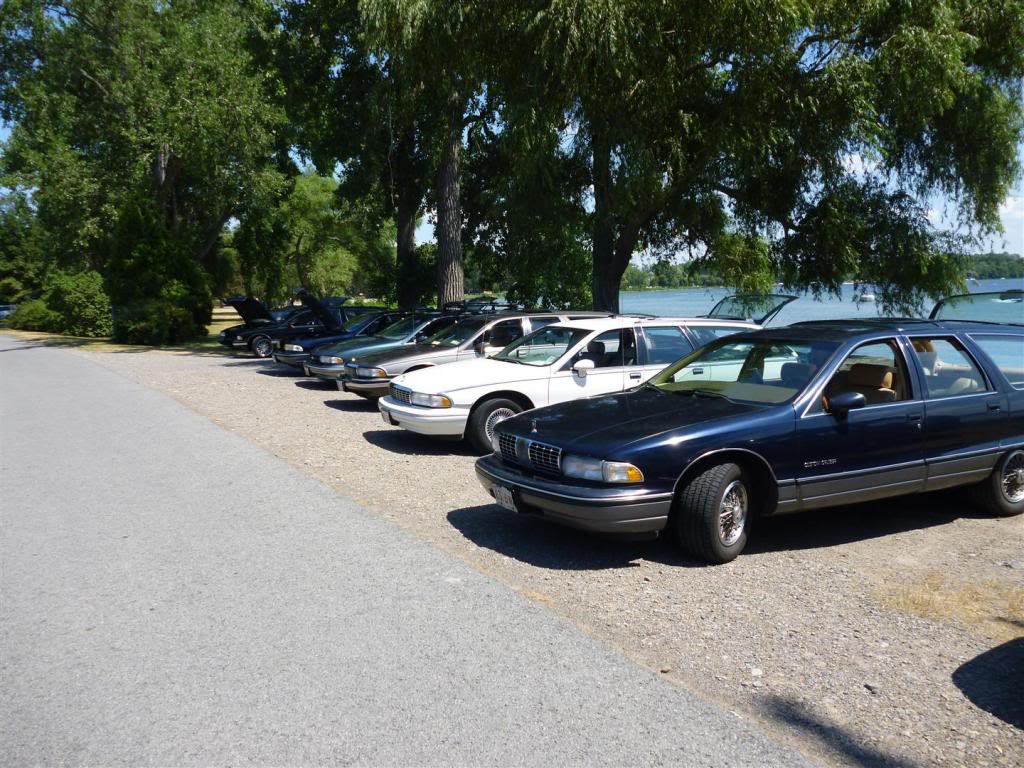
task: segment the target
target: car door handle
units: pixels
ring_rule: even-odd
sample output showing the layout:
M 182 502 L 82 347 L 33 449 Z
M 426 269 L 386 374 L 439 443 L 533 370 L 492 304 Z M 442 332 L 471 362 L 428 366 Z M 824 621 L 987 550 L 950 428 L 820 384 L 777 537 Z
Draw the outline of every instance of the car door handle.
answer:
M 637 372 L 635 373 L 631 373 L 629 374 L 629 378 L 635 380 L 639 380 L 641 377 L 641 373 Z
M 696 368 L 692 370 L 692 374 L 695 375 L 700 375 L 704 373 L 703 368 Z
M 914 412 L 916 413 L 911 413 L 907 414 L 907 419 L 910 421 L 917 422 L 921 421 L 922 414 L 918 412 Z
M 987 409 L 993 412 L 997 412 L 1001 410 L 1001 405 L 998 403 L 987 403 Z

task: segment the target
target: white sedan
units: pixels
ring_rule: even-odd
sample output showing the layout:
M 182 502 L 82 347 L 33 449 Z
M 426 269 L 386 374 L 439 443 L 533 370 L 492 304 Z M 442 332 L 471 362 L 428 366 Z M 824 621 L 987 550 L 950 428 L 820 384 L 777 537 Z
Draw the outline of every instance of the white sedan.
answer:
M 541 328 L 513 343 L 491 357 L 481 357 L 403 374 L 392 381 L 389 395 L 378 401 L 384 422 L 421 434 L 468 439 L 477 450 L 489 453 L 495 424 L 523 410 L 590 396 L 622 391 L 636 386 L 681 357 L 719 337 L 760 327 L 756 323 L 712 318 L 642 318 L 621 316 L 562 322 Z

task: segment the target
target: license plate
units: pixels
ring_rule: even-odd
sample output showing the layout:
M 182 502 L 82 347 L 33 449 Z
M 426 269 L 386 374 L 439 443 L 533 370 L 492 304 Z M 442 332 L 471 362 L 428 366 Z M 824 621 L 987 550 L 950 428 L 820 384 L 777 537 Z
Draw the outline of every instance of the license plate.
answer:
M 346 391 L 344 382 L 341 380 L 336 380 L 336 386 L 339 391 Z
M 311 376 L 310 371 L 307 365 L 303 364 L 303 370 L 304 374 L 307 378 Z
M 518 512 L 513 495 L 511 490 L 502 486 L 495 485 L 493 488 L 495 499 L 499 505 L 513 512 Z
M 391 419 L 389 414 L 385 411 L 381 409 L 381 415 L 384 422 L 390 426 L 391 424 Z

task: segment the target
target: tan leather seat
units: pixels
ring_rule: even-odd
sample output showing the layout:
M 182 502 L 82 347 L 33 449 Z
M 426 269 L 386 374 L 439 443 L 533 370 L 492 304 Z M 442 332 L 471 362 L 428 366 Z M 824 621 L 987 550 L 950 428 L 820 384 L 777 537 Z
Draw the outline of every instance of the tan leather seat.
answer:
M 892 402 L 896 400 L 896 393 L 893 387 L 893 372 L 890 367 L 882 365 L 863 363 L 856 363 L 849 370 L 849 390 L 863 394 L 868 405 L 881 403 Z

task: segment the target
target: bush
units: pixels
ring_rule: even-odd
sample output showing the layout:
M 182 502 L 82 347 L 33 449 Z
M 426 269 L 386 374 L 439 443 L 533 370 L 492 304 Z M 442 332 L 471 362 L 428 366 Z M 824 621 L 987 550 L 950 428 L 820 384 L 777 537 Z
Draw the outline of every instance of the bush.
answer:
M 175 344 L 194 338 L 203 332 L 203 327 L 195 322 L 193 315 L 188 309 L 173 301 L 162 298 L 142 301 L 118 308 L 114 317 L 114 337 L 117 341 L 133 344 L 147 344 L 160 345 Z
M 111 305 L 104 288 L 102 277 L 97 272 L 91 271 L 77 274 L 58 274 L 52 281 L 47 293 L 46 303 L 51 310 L 61 317 L 61 332 L 76 336 L 103 337 L 108 336 L 112 333 Z
M 34 331 L 40 331 L 61 332 L 62 320 L 61 316 L 49 308 L 43 299 L 35 299 L 20 304 L 15 311 L 8 319 L 9 326 L 16 329 Z

